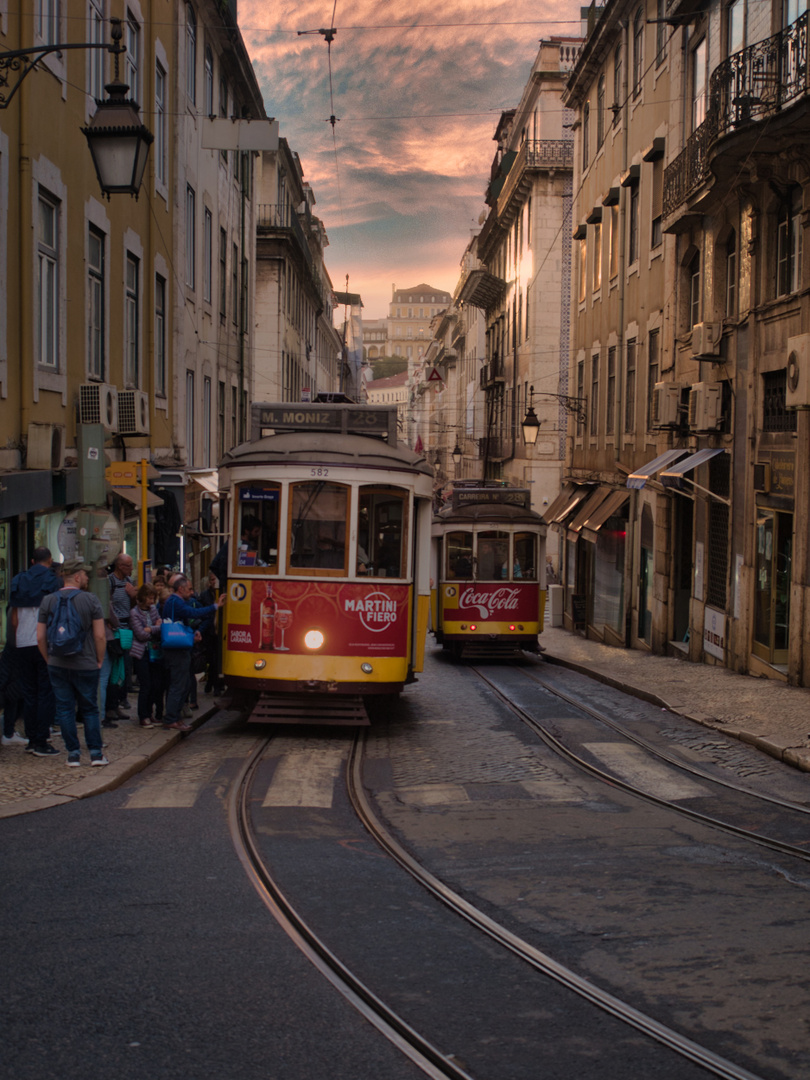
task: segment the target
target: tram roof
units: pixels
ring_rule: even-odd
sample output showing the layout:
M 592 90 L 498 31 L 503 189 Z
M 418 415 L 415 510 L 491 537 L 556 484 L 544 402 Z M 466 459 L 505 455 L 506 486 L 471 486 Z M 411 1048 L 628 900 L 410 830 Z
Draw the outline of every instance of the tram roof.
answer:
M 479 524 L 487 522 L 513 525 L 528 524 L 545 527 L 546 523 L 542 515 L 523 506 L 504 503 L 472 503 L 459 506 L 449 505 L 438 512 L 434 517 L 434 524 Z
M 245 465 L 278 464 L 292 465 L 298 462 L 309 465 L 323 465 L 374 468 L 385 470 L 406 470 L 433 477 L 433 470 L 424 457 L 401 444 L 394 446 L 377 437 L 352 434 L 305 431 L 301 432 L 284 432 L 241 444 L 226 453 L 221 460 L 220 468 Z

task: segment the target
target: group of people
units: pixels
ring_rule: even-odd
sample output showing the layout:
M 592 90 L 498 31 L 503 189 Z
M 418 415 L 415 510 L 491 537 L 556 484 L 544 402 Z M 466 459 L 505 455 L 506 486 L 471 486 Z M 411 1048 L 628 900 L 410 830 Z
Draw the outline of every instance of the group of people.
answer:
M 109 614 L 105 616 L 98 594 L 88 589 L 96 568 L 80 559 L 68 559 L 60 568 L 54 567 L 51 552 L 45 547 L 35 549 L 31 567 L 12 578 L 9 600 L 8 640 L 0 659 L 0 688 L 4 709 L 2 745 L 25 744 L 26 752 L 38 757 L 50 757 L 61 753 L 50 741 L 54 716 L 63 737 L 69 767 L 82 765 L 77 720 L 83 725 L 85 743 L 93 766 L 106 765 L 101 727 L 116 727 L 118 720 L 131 715 L 127 696 L 136 678 L 138 686 L 137 713 L 139 726 L 189 731 L 185 717 L 196 704 L 197 683 L 192 666 L 200 655 L 205 662 L 208 689 L 218 683 L 215 617 L 224 600 L 224 593 L 217 598 L 217 579 L 210 574 L 208 588 L 198 599 L 188 578 L 181 573 L 159 572 L 152 583 L 135 587 L 132 557 L 121 552 L 105 575 L 109 588 Z M 164 621 L 192 626 L 194 643 L 180 648 L 163 648 L 161 630 Z M 25 736 L 17 734 L 16 723 L 22 711 Z

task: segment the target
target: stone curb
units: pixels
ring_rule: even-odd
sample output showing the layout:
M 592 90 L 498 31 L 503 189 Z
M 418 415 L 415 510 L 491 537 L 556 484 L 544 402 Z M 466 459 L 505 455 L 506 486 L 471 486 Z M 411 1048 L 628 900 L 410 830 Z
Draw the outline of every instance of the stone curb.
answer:
M 45 796 L 31 797 L 0 806 L 0 819 L 10 818 L 101 794 L 113 790 L 161 756 L 184 737 L 183 732 L 158 730 L 149 739 L 128 755 L 102 768 L 85 766 L 86 773 L 78 780 L 72 778 L 58 791 Z M 194 731 L 221 708 L 214 703 L 206 712 L 192 718 L 189 722 Z
M 781 740 L 776 736 L 766 736 L 744 730 L 719 722 L 714 718 L 683 706 L 669 703 L 664 699 L 648 691 L 617 679 L 594 667 L 554 655 L 547 650 L 542 655 L 548 662 L 580 673 L 649 703 L 677 714 L 700 725 L 720 732 L 753 746 L 772 757 L 801 771 L 810 772 L 810 747 L 797 745 L 793 742 Z

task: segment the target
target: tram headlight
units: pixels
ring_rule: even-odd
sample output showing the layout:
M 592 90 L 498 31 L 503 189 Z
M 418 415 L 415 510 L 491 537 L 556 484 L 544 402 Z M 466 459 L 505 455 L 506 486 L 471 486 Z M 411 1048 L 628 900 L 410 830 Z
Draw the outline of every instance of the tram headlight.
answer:
M 321 648 L 324 642 L 324 636 L 321 631 L 312 629 L 306 632 L 304 636 L 304 643 L 308 649 L 315 650 Z
M 367 662 L 361 663 L 361 668 L 362 672 L 368 675 L 373 674 L 373 668 L 371 664 Z
M 266 659 L 260 659 L 254 662 L 254 666 L 255 670 L 259 671 L 263 670 L 266 666 Z

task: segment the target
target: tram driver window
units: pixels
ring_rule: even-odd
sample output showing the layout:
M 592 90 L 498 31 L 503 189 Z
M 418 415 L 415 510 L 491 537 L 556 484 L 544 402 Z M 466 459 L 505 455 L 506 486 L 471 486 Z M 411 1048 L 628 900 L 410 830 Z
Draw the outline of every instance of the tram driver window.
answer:
M 471 532 L 451 532 L 446 535 L 446 575 L 448 579 L 473 579 L 473 537 Z
M 356 570 L 359 576 L 400 578 L 405 576 L 406 570 L 405 562 L 406 546 L 404 539 L 407 529 L 407 493 L 393 488 L 375 487 L 361 489 L 359 495 L 357 539 L 357 561 Z
M 239 487 L 235 551 L 235 565 L 239 572 L 250 568 L 277 571 L 278 557 L 278 523 L 280 492 L 279 485 L 265 482 L 250 482 Z
M 293 572 L 309 573 L 315 576 L 338 576 L 346 573 L 346 527 L 349 489 L 345 486 L 322 481 L 295 483 L 291 488 L 288 568 Z
M 513 579 L 537 580 L 536 537 L 533 533 L 515 533 L 514 541 Z
M 477 579 L 482 580 L 497 580 L 509 577 L 509 534 L 504 532 L 491 531 L 478 534 L 477 559 Z

